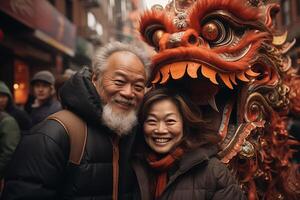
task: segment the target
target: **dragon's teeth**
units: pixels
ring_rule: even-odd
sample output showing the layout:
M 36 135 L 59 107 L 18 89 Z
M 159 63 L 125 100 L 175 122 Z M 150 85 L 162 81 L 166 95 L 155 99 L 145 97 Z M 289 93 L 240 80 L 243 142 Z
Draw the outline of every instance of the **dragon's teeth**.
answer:
M 208 103 L 215 111 L 219 112 L 219 111 L 216 104 L 215 98 L 216 97 L 212 96 L 208 99 Z
M 229 77 L 230 79 L 233 84 L 237 85 L 236 79 L 235 76 L 237 76 L 233 73 L 229 75 Z
M 245 76 L 244 72 L 240 72 L 242 73 L 239 73 L 235 76 L 240 80 L 245 82 L 249 82 L 249 79 Z
M 259 73 L 254 72 L 250 69 L 249 68 L 246 72 L 246 74 L 250 76 L 255 77 L 261 74 Z
M 192 78 L 197 78 L 198 76 L 197 72 L 200 66 L 200 64 L 192 62 L 188 62 L 187 70 L 187 74 Z
M 166 82 L 167 82 L 168 78 L 169 80 L 170 75 L 169 71 L 170 73 L 170 65 L 167 65 L 163 67 L 160 69 L 160 71 L 162 75 L 162 80 L 161 78 L 160 84 L 162 84 Z
M 224 74 L 220 73 L 219 75 L 224 83 L 228 88 L 233 89 L 233 87 L 230 81 L 229 75 L 228 74 Z
M 210 79 L 211 82 L 217 85 L 218 85 L 218 83 L 216 79 L 216 73 L 218 73 L 214 70 L 204 65 L 202 65 L 201 68 L 201 72 L 203 76 L 209 79 Z
M 173 79 L 179 79 L 183 77 L 185 73 L 187 64 L 186 62 L 177 62 L 179 63 L 174 63 L 170 65 L 170 72 Z
M 160 72 L 157 72 L 153 81 L 152 82 L 153 84 L 157 83 L 160 79 L 161 77 Z

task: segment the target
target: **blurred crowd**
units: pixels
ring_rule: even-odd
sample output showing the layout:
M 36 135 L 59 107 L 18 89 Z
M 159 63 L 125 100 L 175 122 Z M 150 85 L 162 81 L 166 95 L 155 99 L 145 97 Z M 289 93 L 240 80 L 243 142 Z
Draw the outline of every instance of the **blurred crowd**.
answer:
M 32 127 L 45 119 L 50 115 L 62 109 L 61 103 L 58 101 L 57 92 L 64 82 L 70 78 L 75 72 L 69 69 L 67 69 L 64 74 L 55 79 L 54 75 L 48 70 L 39 71 L 32 78 L 30 83 L 32 92 L 29 96 L 27 103 L 21 107 L 15 104 L 12 92 L 6 83 L 0 80 L 0 179 L 3 180 L 5 169 L 10 159 L 22 136 L 28 132 Z

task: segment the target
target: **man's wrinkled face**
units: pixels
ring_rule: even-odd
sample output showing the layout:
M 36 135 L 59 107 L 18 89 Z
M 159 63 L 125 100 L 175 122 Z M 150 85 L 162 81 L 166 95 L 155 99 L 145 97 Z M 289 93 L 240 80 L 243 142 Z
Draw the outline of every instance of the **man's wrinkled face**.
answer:
M 102 76 L 101 80 L 97 80 L 96 78 L 93 78 L 93 82 L 101 98 L 103 104 L 106 105 L 107 104 L 111 106 L 113 112 L 120 113 L 126 113 L 137 109 L 143 98 L 145 89 L 145 83 L 146 79 L 144 66 L 140 59 L 137 56 L 130 52 L 124 51 L 114 52 L 108 59 L 107 62 L 107 67 Z
M 33 88 L 34 96 L 35 96 L 37 100 L 42 101 L 44 101 L 48 99 L 52 96 L 52 92 L 53 88 L 52 88 L 51 84 L 41 81 L 37 81 L 33 84 Z
M 5 109 L 7 106 L 9 99 L 9 98 L 6 94 L 0 93 L 0 109 L 1 111 L 5 110 Z

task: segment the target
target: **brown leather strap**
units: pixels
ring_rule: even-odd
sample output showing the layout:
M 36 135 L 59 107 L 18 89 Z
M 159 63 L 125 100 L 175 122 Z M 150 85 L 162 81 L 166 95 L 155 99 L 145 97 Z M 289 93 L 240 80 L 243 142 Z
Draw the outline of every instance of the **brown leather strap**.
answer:
M 113 195 L 113 200 L 118 200 L 118 193 L 119 175 L 119 138 L 117 136 L 113 136 L 112 140 L 113 152 Z
M 78 165 L 80 164 L 84 151 L 86 143 L 87 135 L 87 126 L 85 122 L 83 120 L 73 113 L 67 110 L 62 110 L 60 111 L 55 113 L 51 115 L 46 119 L 50 120 L 54 120 L 58 122 L 63 126 L 69 137 L 70 141 L 70 147 L 69 162 Z

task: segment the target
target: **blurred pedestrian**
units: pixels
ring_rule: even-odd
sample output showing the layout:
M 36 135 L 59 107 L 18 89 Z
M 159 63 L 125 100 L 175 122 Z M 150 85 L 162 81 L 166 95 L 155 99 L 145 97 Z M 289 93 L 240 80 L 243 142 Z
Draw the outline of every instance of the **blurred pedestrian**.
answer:
M 72 77 L 72 76 L 77 72 L 71 69 L 66 69 L 62 75 L 58 75 L 56 78 L 55 84 L 55 88 L 57 93 L 57 97 L 59 100 L 59 95 L 58 95 L 60 91 L 60 89 L 64 84 L 64 83 Z
M 15 119 L 7 113 L 2 111 L 0 111 L 0 180 L 2 180 L 4 176 L 5 172 L 5 170 L 11 158 L 16 147 L 19 142 L 21 136 L 19 127 Z
M 10 90 L 6 84 L 4 82 L 0 81 L 0 111 L 4 111 L 11 115 L 17 122 L 20 128 L 22 133 L 29 130 L 31 128 L 32 124 L 30 116 L 27 113 L 27 112 L 17 107 L 14 102 L 11 91 Z
M 44 71 L 37 72 L 33 77 L 31 81 L 31 83 L 33 91 L 34 101 L 32 105 L 31 103 L 30 114 L 33 125 L 34 125 L 42 121 L 47 117 L 52 114 L 62 109 L 62 107 L 60 103 L 55 96 L 56 91 L 54 86 L 55 84 L 55 78 L 51 72 L 46 70 L 42 70 Z

